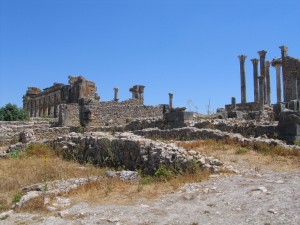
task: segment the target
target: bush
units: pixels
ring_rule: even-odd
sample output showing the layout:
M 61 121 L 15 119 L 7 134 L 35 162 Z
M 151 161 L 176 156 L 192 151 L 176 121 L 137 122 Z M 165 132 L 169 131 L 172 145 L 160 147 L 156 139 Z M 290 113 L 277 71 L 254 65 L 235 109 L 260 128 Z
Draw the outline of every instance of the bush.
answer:
M 14 104 L 9 103 L 2 107 L 0 109 L 0 121 L 16 121 L 29 120 L 29 116 L 28 112 L 27 112 L 21 108 L 19 108 Z

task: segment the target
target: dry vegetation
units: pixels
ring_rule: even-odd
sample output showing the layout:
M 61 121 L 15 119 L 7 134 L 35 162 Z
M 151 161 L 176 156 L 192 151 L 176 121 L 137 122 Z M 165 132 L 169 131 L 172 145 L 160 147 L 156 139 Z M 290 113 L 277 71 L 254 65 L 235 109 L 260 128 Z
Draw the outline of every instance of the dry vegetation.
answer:
M 55 180 L 65 179 L 79 177 L 84 177 L 97 176 L 100 178 L 96 181 L 92 181 L 76 190 L 65 195 L 71 196 L 76 199 L 77 198 L 89 200 L 90 203 L 96 202 L 107 203 L 129 203 L 141 198 L 149 199 L 153 199 L 161 194 L 168 193 L 180 187 L 183 183 L 198 182 L 208 178 L 209 173 L 198 170 L 193 170 L 188 173 L 176 174 L 170 171 L 162 170 L 162 173 L 154 176 L 142 176 L 139 183 L 133 184 L 122 182 L 117 179 L 106 178 L 102 176 L 108 168 L 98 168 L 91 165 L 81 165 L 76 162 L 68 161 L 63 160 L 58 153 L 47 146 L 43 145 L 33 145 L 28 148 L 26 152 L 14 152 L 7 158 L 0 158 L 0 212 L 7 210 L 15 202 L 19 201 L 22 195 L 19 188 L 31 184 L 49 182 Z M 43 210 L 43 197 L 32 200 L 21 209 L 24 211 L 38 211 Z
M 22 195 L 20 192 L 20 188 L 27 185 L 38 183 L 49 182 L 53 180 L 80 177 L 99 176 L 98 180 L 89 183 L 65 195 L 73 198 L 73 202 L 86 200 L 91 204 L 95 203 L 106 204 L 130 204 L 138 200 L 153 200 L 160 195 L 169 193 L 179 188 L 185 183 L 199 182 L 208 178 L 209 173 L 199 170 L 192 165 L 189 172 L 181 173 L 174 173 L 163 168 L 155 176 L 142 176 L 139 183 L 133 184 L 119 181 L 118 179 L 106 178 L 102 176 L 107 169 L 105 168 L 97 168 L 91 165 L 81 165 L 76 162 L 63 160 L 59 154 L 47 146 L 41 145 L 33 145 L 24 153 L 13 152 L 8 158 L 0 158 L 0 212 L 9 209 L 12 203 L 18 201 Z M 190 141 L 178 142 L 178 145 L 188 150 L 192 149 L 196 151 L 200 151 L 204 154 L 216 157 L 227 164 L 236 165 L 243 165 L 253 167 L 258 171 L 263 170 L 288 171 L 300 168 L 300 156 L 299 151 L 287 150 L 276 146 L 254 145 L 242 146 L 234 142 L 225 140 L 218 141 L 212 140 L 198 140 Z M 43 209 L 44 201 L 43 196 L 27 203 L 22 210 L 29 211 L 39 211 Z M 222 172 L 229 172 L 225 170 Z
M 76 177 L 85 177 L 93 175 L 102 175 L 105 170 L 88 165 L 83 166 L 75 162 L 70 162 L 62 160 L 55 152 L 48 147 L 43 145 L 33 145 L 24 153 L 13 152 L 8 158 L 0 158 L 0 212 L 8 209 L 15 199 L 16 202 L 20 193 L 20 188 L 27 185 L 60 179 L 64 179 Z M 46 165 L 45 164 L 45 155 L 47 154 Z
M 178 142 L 178 145 L 186 149 L 191 149 L 202 152 L 203 154 L 213 156 L 219 159 L 227 164 L 230 164 L 234 166 L 238 164 L 250 167 L 253 167 L 257 170 L 271 170 L 280 172 L 281 171 L 289 171 L 294 170 L 300 168 L 300 150 L 291 150 L 285 149 L 279 146 L 270 146 L 266 144 L 260 143 L 256 143 L 245 145 L 241 145 L 237 143 L 232 140 L 221 140 L 217 141 L 213 140 L 196 140 L 194 141 L 184 141 Z

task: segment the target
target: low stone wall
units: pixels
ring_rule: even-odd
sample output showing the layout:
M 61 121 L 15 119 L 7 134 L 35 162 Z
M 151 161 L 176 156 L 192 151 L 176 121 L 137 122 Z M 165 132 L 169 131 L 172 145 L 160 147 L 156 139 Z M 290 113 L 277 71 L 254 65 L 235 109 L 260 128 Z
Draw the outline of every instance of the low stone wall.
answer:
M 32 129 L 41 128 L 45 129 L 50 127 L 50 125 L 49 120 L 32 120 L 30 121 L 0 121 L 0 146 L 3 145 L 7 145 L 15 143 L 19 141 L 19 136 L 21 132 L 26 130 L 27 129 Z
M 283 147 L 287 149 L 296 149 L 300 150 L 300 147 L 293 145 L 288 145 L 283 142 L 279 140 L 266 138 L 257 137 L 257 138 L 252 137 L 246 138 L 240 134 L 235 133 L 224 132 L 219 130 L 205 129 L 200 129 L 193 127 L 186 127 L 184 128 L 180 128 L 169 130 L 161 130 L 157 128 L 151 128 L 138 131 L 135 131 L 134 134 L 140 135 L 145 137 L 154 139 L 158 138 L 166 140 L 180 140 L 184 141 L 189 140 L 199 140 L 197 139 L 204 140 L 208 139 L 219 140 L 231 140 L 244 146 L 248 146 L 254 143 L 262 143 L 267 144 L 271 146 L 279 146 Z
M 215 129 L 226 132 L 234 133 L 238 133 L 246 137 L 251 137 L 249 136 L 257 137 L 262 136 L 272 138 L 277 138 L 278 136 L 278 129 L 277 127 L 278 123 L 276 122 L 271 123 L 267 124 L 262 124 L 258 123 L 255 121 L 237 121 L 237 122 L 233 120 L 232 121 L 228 119 L 229 120 L 211 120 L 213 121 L 208 120 L 204 120 L 195 124 L 194 127 L 199 128 L 206 128 Z
M 192 150 L 188 151 L 179 147 L 175 144 L 167 144 L 162 142 L 150 140 L 140 136 L 138 136 L 128 132 L 111 134 L 100 132 L 96 132 L 92 133 L 84 133 L 86 134 L 71 133 L 66 136 L 58 138 L 52 143 L 53 147 L 61 150 L 66 158 L 74 159 L 82 163 L 91 163 L 102 166 L 124 166 L 126 169 L 133 170 L 141 169 L 145 174 L 152 174 L 163 165 L 167 168 L 172 168 L 175 166 L 178 168 L 187 168 L 191 162 L 195 162 L 205 168 L 209 168 L 215 171 L 223 164 L 212 157 L 206 157 Z

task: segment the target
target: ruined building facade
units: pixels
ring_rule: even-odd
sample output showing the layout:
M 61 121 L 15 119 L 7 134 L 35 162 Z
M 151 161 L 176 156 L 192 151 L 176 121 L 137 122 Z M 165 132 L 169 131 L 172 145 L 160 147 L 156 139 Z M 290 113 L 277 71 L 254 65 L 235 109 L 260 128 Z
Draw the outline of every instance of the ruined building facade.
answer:
M 53 86 L 43 89 L 43 91 L 36 87 L 29 87 L 26 93 L 23 97 L 23 108 L 28 111 L 31 117 L 40 117 L 44 116 L 59 117 L 59 124 L 65 126 L 75 126 L 96 127 L 110 125 L 120 125 L 135 118 L 150 117 L 162 117 L 163 113 L 163 106 L 144 106 L 144 90 L 145 86 L 141 85 L 135 85 L 128 90 L 132 93 L 132 98 L 121 102 L 119 102 L 119 88 L 114 88 L 114 98 L 112 101 L 100 102 L 100 98 L 97 93 L 97 89 L 95 83 L 87 80 L 82 76 L 69 76 L 69 84 L 66 85 L 58 83 L 54 83 Z

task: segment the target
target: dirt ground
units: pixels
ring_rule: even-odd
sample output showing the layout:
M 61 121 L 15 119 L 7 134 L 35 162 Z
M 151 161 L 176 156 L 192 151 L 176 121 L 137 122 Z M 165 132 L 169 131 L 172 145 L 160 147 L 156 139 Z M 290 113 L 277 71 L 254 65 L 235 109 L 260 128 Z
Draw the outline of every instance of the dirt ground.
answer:
M 236 170 L 237 174 L 229 174 L 211 175 L 209 179 L 200 183 L 186 184 L 178 190 L 160 196 L 152 200 L 141 199 L 125 204 L 115 204 L 111 202 L 104 204 L 96 200 L 98 196 L 94 196 L 95 201 L 91 202 L 86 198 L 78 196 L 68 196 L 57 199 L 60 209 L 49 213 L 24 213 L 8 212 L 6 219 L 1 220 L 0 224 L 120 224 L 213 224 L 293 224 L 300 224 L 300 165 L 299 158 L 294 158 L 275 156 L 266 156 L 250 150 L 244 154 L 236 154 L 236 149 L 225 146 L 221 150 L 207 149 L 196 149 L 218 158 Z

